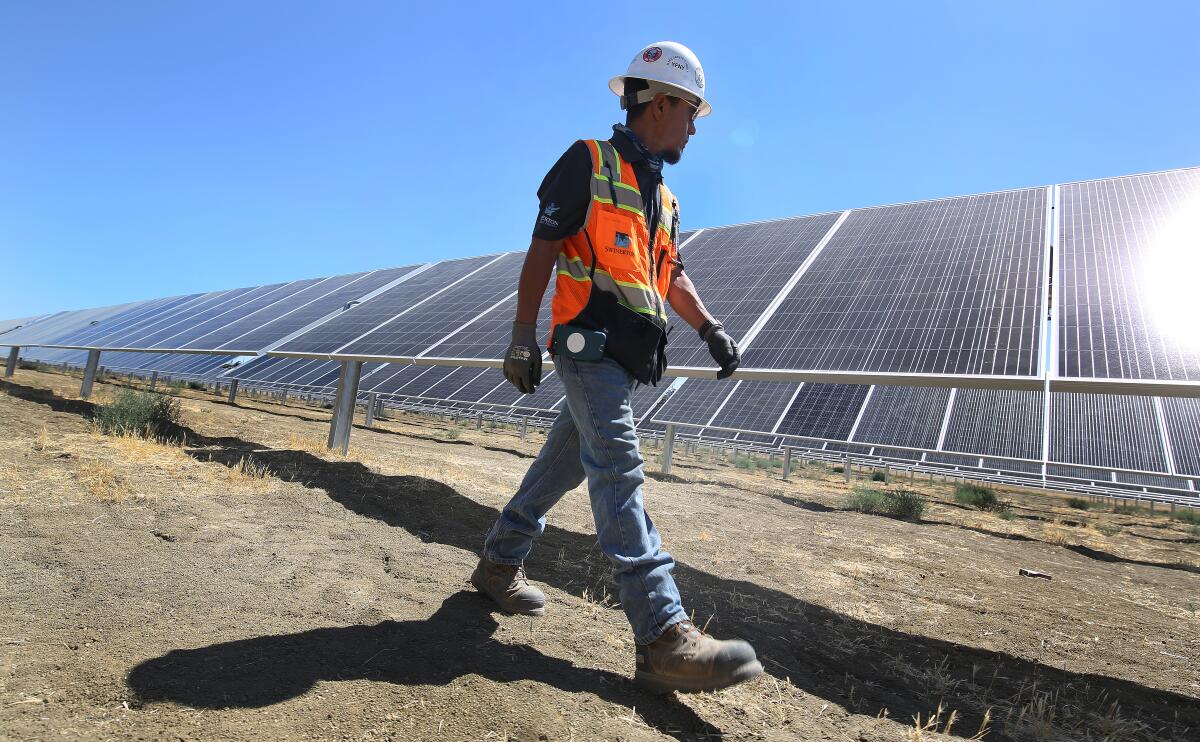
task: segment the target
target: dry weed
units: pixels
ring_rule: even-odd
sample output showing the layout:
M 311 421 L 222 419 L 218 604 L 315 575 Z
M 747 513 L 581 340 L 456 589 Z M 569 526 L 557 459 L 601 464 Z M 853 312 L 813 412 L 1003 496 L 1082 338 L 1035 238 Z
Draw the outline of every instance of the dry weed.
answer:
M 120 435 L 109 438 L 115 450 L 126 459 L 142 462 L 158 459 L 167 459 L 170 463 L 175 464 L 190 460 L 184 451 L 182 441 L 169 439 L 144 438 L 135 434 L 127 432 Z
M 1057 524 L 1043 524 L 1042 529 L 1043 539 L 1048 543 L 1061 546 L 1068 544 L 1071 540 L 1071 532 L 1069 529 Z
M 361 454 L 356 447 L 352 446 L 344 456 L 340 451 L 327 448 L 327 439 L 318 435 L 300 435 L 293 433 L 288 434 L 288 448 L 324 457 L 329 456 L 341 459 L 348 459 L 358 460 Z
M 46 451 L 49 447 L 49 437 L 47 425 L 43 425 L 33 443 L 33 450 L 39 452 Z
M 227 483 L 245 485 L 261 492 L 273 490 L 277 482 L 272 472 L 266 463 L 258 461 L 251 456 L 241 457 L 235 465 L 224 470 L 222 477 Z
M 116 473 L 112 466 L 102 461 L 91 459 L 84 459 L 77 464 L 77 475 L 79 480 L 91 495 L 103 502 L 123 502 L 130 494 L 128 483 Z

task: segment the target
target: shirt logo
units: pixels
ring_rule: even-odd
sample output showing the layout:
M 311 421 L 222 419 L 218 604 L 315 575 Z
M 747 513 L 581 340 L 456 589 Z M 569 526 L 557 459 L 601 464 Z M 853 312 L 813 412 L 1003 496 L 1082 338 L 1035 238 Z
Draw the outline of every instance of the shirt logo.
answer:
M 561 208 L 556 204 L 552 202 L 544 208 L 542 215 L 539 218 L 539 223 L 552 228 L 558 228 L 560 225 L 558 221 L 551 218 Z
M 631 239 L 628 234 L 617 232 L 614 239 L 614 243 L 616 247 L 627 248 L 631 248 Z

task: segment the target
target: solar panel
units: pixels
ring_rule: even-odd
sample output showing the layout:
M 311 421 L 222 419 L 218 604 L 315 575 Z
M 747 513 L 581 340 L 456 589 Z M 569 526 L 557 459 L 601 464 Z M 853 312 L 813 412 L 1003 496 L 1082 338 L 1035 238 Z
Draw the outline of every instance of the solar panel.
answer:
M 931 449 L 936 448 L 950 395 L 950 388 L 939 388 L 874 386 L 854 432 L 853 440 L 891 446 Z
M 1052 392 L 1050 406 L 1050 460 L 1056 462 L 1152 471 L 1168 471 L 1163 444 L 1152 398 L 1123 395 L 1109 395 L 1063 392 Z
M 284 315 L 320 296 L 330 293 L 346 283 L 361 278 L 367 274 L 362 273 L 346 276 L 339 276 L 295 282 L 287 286 L 285 291 L 279 295 L 266 297 L 256 302 L 257 306 L 244 306 L 237 319 L 223 318 L 190 329 L 193 337 L 185 342 L 178 342 L 174 347 L 194 349 L 217 349 L 221 345 Z M 260 348 L 248 348 L 252 353 Z
M 448 398 L 454 400 L 474 403 L 478 402 L 497 387 L 508 383 L 500 370 L 492 369 L 481 369 L 482 373 L 474 379 L 451 394 Z
M 513 296 L 475 319 L 457 328 L 457 333 L 431 348 L 423 349 L 422 356 L 438 358 L 483 358 L 498 359 L 503 357 L 511 340 L 511 328 L 516 313 L 517 297 Z M 553 282 L 547 288 L 539 309 L 536 335 L 544 350 L 548 340 L 551 323 L 551 305 L 553 294 Z M 508 288 L 509 292 L 516 290 L 516 279 Z M 504 286 L 497 286 L 496 291 L 503 291 Z
M 453 395 L 463 387 L 484 374 L 487 369 L 463 367 L 444 367 L 449 372 L 436 381 L 417 393 L 420 396 L 449 400 L 453 399 Z
M 656 422 L 705 426 L 734 390 L 738 383 L 724 380 L 688 378 L 671 395 L 653 417 Z
M 467 277 L 422 306 L 418 311 L 410 312 L 338 349 L 336 353 L 341 356 L 396 357 L 414 356 L 437 344 L 451 333 L 460 331 L 474 319 L 516 291 L 518 276 L 524 261 L 524 253 L 509 253 L 502 256 L 485 269 Z M 510 332 L 496 335 L 506 348 Z
M 1164 415 L 1164 421 L 1167 432 L 1173 459 L 1174 471 L 1181 474 L 1200 475 L 1200 399 L 1174 398 L 1163 398 L 1161 402 Z
M 1189 169 L 1061 185 L 1059 210 L 1060 254 L 1057 281 L 1057 375 L 1070 378 L 1131 379 L 1200 381 L 1200 335 L 1195 331 L 1195 297 L 1200 237 L 1200 169 Z
M 375 392 L 383 394 L 391 394 L 418 376 L 428 372 L 435 367 L 429 366 L 422 367 L 409 364 L 394 364 L 387 364 L 379 371 L 363 379 L 360 384 L 360 390 L 366 392 Z
M 489 404 L 546 410 L 559 410 L 565 392 L 562 382 L 557 373 L 549 372 L 543 374 L 542 382 L 534 393 L 529 395 L 523 394 L 510 383 L 501 384 L 483 397 L 480 401 Z
M 754 339 L 743 360 L 743 367 L 906 374 L 1038 376 L 1046 227 L 1047 189 L 1039 188 L 853 211 Z
M 120 347 L 155 349 L 171 349 L 182 347 L 191 340 L 233 322 L 287 297 L 294 288 L 302 288 L 316 281 L 315 280 L 267 285 L 255 288 L 212 307 L 205 311 L 183 316 L 173 323 L 161 325 L 152 332 L 133 339 L 133 335 L 123 335 L 113 340 L 106 340 L 104 344 Z
M 741 340 L 841 215 L 832 213 L 753 224 L 704 230 L 682 248 L 681 258 L 685 264 L 685 273 L 695 286 L 706 307 L 721 322 L 732 337 Z M 667 353 L 669 363 L 674 366 L 714 366 L 707 349 L 695 332 L 668 307 L 670 320 L 674 330 L 669 337 Z
M 143 322 L 199 299 L 204 294 L 191 294 L 191 295 L 163 298 L 142 302 L 131 308 L 94 324 L 89 324 L 57 338 L 54 342 L 61 345 L 90 346 L 95 339 L 133 326 L 139 322 Z
M 0 321 L 0 334 L 2 334 L 28 325 L 46 316 L 44 314 L 35 316 L 5 320 Z
M 325 285 L 314 287 L 309 296 L 299 295 L 295 298 L 307 300 L 276 318 L 235 336 L 233 332 L 244 328 L 234 328 L 216 338 L 204 338 L 205 343 L 214 344 L 228 337 L 219 347 L 226 350 L 240 349 L 257 351 L 268 347 L 311 325 L 334 312 L 341 310 L 350 302 L 357 301 L 417 270 L 421 266 L 412 265 L 375 271 L 369 273 L 335 277 L 338 281 L 325 291 Z
M 268 374 L 278 371 L 280 365 L 295 359 L 263 356 L 251 360 L 226 374 L 227 378 L 243 381 L 260 381 Z
M 257 291 L 221 312 L 202 320 L 187 323 L 183 326 L 175 328 L 174 334 L 156 341 L 150 347 L 157 349 L 189 348 L 196 341 L 212 333 L 219 332 L 252 316 L 277 316 L 278 307 L 294 295 L 318 284 L 326 279 L 309 279 L 278 285 L 275 289 Z M 208 348 L 207 344 L 201 343 L 199 348 Z
M 845 440 L 852 427 L 870 387 L 861 385 L 807 383 L 802 386 L 777 429 L 780 434 Z
M 1042 459 L 1042 428 L 1044 413 L 1044 393 L 1033 391 L 956 389 L 941 449 L 949 451 L 959 451 L 992 456 L 1034 459 Z
M 448 287 L 465 276 L 497 260 L 497 256 L 484 256 L 440 262 L 408 278 L 401 283 L 325 322 L 274 349 L 277 353 L 297 353 L 330 354 L 373 331 L 384 331 L 398 317 L 418 307 L 423 311 L 442 300 Z
M 742 381 L 735 389 L 709 424 L 717 427 L 756 431 L 773 431 L 782 418 L 801 386 L 797 383 L 783 382 Z
M 122 323 L 121 327 L 105 328 L 87 341 L 88 346 L 104 348 L 142 347 L 152 344 L 155 340 L 172 334 L 175 328 L 203 320 L 226 309 L 248 294 L 265 287 L 250 287 L 223 291 L 210 292 L 178 304 L 167 311 L 151 313 L 132 323 Z
M 124 304 L 81 310 L 67 311 L 56 313 L 23 327 L 11 330 L 0 337 L 0 345 L 11 346 L 24 346 L 47 343 L 56 344 L 57 339 L 86 327 L 103 322 L 110 318 L 143 304 L 145 302 L 134 302 Z

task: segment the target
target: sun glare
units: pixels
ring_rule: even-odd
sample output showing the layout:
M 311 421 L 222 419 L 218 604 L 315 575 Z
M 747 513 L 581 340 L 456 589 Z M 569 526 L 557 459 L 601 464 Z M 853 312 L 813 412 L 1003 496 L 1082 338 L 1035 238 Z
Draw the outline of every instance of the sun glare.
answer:
M 1200 352 L 1200 190 L 1184 201 L 1181 207 L 1165 221 L 1150 243 L 1143 278 L 1143 296 L 1149 311 L 1149 317 L 1160 336 L 1187 351 Z

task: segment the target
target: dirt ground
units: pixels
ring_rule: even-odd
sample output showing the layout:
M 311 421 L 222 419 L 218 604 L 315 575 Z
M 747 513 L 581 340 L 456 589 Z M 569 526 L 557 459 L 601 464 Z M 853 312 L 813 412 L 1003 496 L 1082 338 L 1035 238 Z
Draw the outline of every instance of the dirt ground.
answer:
M 585 491 L 572 492 L 551 514 L 548 530 L 526 567 L 549 596 L 543 619 L 502 616 L 467 584 L 484 534 L 530 462 L 542 438 L 407 415 L 355 432 L 349 457 L 324 452 L 328 412 L 241 397 L 234 406 L 198 391 L 181 391 L 187 442 L 172 446 L 98 435 L 89 424 L 90 411 L 115 388 L 101 383 L 92 401 L 77 400 L 79 379 L 21 369 L 0 394 L 0 739 L 180 739 L 608 740 L 711 739 L 888 740 L 961 738 L 1067 740 L 1200 740 L 1200 530 L 1158 513 L 1070 509 L 1064 498 L 1039 492 L 1004 492 L 1016 515 L 1010 520 L 956 505 L 950 483 L 908 482 L 930 499 L 922 521 L 914 523 L 843 510 L 850 484 L 815 465 L 782 482 L 778 470 L 742 469 L 711 456 L 676 456 L 675 476 L 647 481 L 647 505 L 678 563 L 676 574 L 688 610 L 717 637 L 741 637 L 753 642 L 768 672 L 756 681 L 718 693 L 656 697 L 632 687 L 632 639 L 595 540 Z M 1018 576 L 1020 567 L 1046 572 L 1051 580 Z

